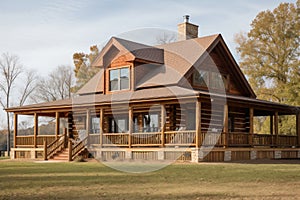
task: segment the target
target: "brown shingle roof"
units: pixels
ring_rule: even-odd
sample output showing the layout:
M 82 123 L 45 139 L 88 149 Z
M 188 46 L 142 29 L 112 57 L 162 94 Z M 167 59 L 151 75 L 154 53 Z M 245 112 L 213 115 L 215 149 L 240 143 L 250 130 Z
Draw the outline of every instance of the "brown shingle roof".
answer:
M 137 59 L 156 63 L 163 63 L 163 51 L 162 49 L 147 45 L 119 38 L 113 37 L 112 37 L 100 53 L 92 64 L 92 66 L 97 67 L 105 67 L 104 58 L 105 54 L 109 51 L 112 46 L 116 47 L 119 51 L 117 55 L 113 56 L 118 57 L 125 55 L 127 56 L 128 61 Z
M 103 81 L 104 69 L 102 68 L 100 68 L 99 72 L 95 74 L 95 76 L 88 81 L 82 88 L 78 90 L 76 94 L 80 94 L 79 95 L 83 94 L 87 94 L 103 92 L 103 88 L 104 80 Z
M 145 76 L 141 77 L 137 77 L 138 82 L 136 87 L 139 88 L 154 86 L 163 85 L 179 84 L 178 83 L 181 79 L 190 69 L 197 61 L 209 48 L 217 38 L 219 35 L 215 35 L 203 37 L 171 43 L 166 44 L 155 46 L 164 50 L 164 64 L 158 67 Z
M 73 99 L 69 99 L 61 100 L 50 102 L 28 105 L 20 107 L 13 107 L 5 110 L 10 112 L 14 112 L 31 111 L 44 109 L 43 110 L 57 109 L 66 107 L 70 108 L 80 106 L 87 106 L 100 105 L 113 103 L 123 103 L 135 101 L 144 101 L 156 99 L 175 98 L 180 98 L 185 96 L 194 97 L 199 93 L 193 90 L 176 86 L 170 86 L 172 87 L 149 88 L 150 89 L 141 90 L 126 92 L 118 92 L 110 94 L 93 94 L 74 97 Z

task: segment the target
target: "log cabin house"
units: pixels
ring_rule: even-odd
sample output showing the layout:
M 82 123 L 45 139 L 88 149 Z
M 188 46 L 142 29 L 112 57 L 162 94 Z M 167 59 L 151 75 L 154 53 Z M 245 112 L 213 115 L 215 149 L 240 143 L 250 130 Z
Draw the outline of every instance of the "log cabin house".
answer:
M 85 149 L 93 156 L 102 160 L 185 160 L 194 162 L 205 161 L 227 161 L 271 158 L 300 158 L 300 108 L 258 99 L 233 57 L 220 34 L 202 37 L 198 37 L 198 26 L 189 22 L 188 16 L 185 16 L 185 21 L 178 25 L 178 41 L 167 44 L 151 46 L 115 37 L 111 38 L 92 64 L 95 67 L 99 68 L 99 72 L 77 92 L 74 98 L 5 109 L 14 113 L 14 145 L 11 151 L 12 159 L 25 158 L 44 158 L 45 160 L 60 157 L 71 161 Z M 18 135 L 18 115 L 32 115 L 34 120 L 34 130 L 32 135 Z M 55 118 L 55 129 L 52 135 L 44 135 L 38 131 L 39 117 L 50 117 Z M 296 131 L 288 133 L 279 133 L 280 116 L 293 116 Z M 258 117 L 268 117 L 269 133 L 256 133 L 254 127 L 254 120 Z M 60 119 L 66 119 L 68 126 L 62 131 Z

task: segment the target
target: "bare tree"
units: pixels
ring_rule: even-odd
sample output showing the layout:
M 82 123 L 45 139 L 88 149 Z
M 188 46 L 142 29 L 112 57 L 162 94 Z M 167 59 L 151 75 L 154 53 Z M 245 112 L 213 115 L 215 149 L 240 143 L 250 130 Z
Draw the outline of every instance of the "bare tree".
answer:
M 54 101 L 56 100 L 69 98 L 72 96 L 71 89 L 73 86 L 75 82 L 74 73 L 71 67 L 69 66 L 58 66 L 56 69 L 51 72 L 47 78 L 41 78 L 38 83 L 37 86 L 36 93 L 32 99 L 36 102 L 46 101 L 47 102 Z
M 31 95 L 35 88 L 35 84 L 36 76 L 34 71 L 26 72 L 23 68 L 21 64 L 18 56 L 9 54 L 10 53 L 3 53 L 0 58 L 0 103 L 3 108 L 8 108 L 13 105 L 17 105 L 21 106 L 24 105 L 30 95 Z M 7 150 L 9 154 L 10 148 L 10 134 L 12 129 L 10 115 L 7 111 L 6 115 L 7 131 Z M 19 94 L 13 92 L 14 87 L 18 86 L 19 82 L 22 82 L 22 85 L 19 85 L 20 87 Z
M 171 43 L 176 41 L 176 37 L 175 34 L 171 33 L 168 33 L 164 32 L 163 34 L 156 37 L 156 40 L 158 44 L 164 44 Z

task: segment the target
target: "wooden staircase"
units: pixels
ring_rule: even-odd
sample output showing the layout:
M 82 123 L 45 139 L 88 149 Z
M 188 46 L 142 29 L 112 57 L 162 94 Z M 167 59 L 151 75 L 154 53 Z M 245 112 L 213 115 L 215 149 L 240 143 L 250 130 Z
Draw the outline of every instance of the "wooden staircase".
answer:
M 66 163 L 69 159 L 69 148 L 64 148 L 63 150 L 54 154 L 49 160 L 62 161 L 66 161 Z

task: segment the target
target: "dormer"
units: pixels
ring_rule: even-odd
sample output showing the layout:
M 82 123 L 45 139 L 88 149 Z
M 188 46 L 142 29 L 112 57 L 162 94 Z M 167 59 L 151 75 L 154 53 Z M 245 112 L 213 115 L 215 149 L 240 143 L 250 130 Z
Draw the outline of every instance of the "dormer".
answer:
M 100 93 L 107 94 L 111 93 L 128 91 L 132 91 L 136 89 L 135 69 L 142 65 L 151 63 L 154 64 L 163 64 L 164 58 L 163 50 L 155 47 L 142 44 L 126 40 L 120 38 L 112 37 L 100 53 L 92 64 L 93 68 L 94 67 L 100 68 L 100 71 L 83 87 L 76 94 L 82 95 L 94 93 Z

